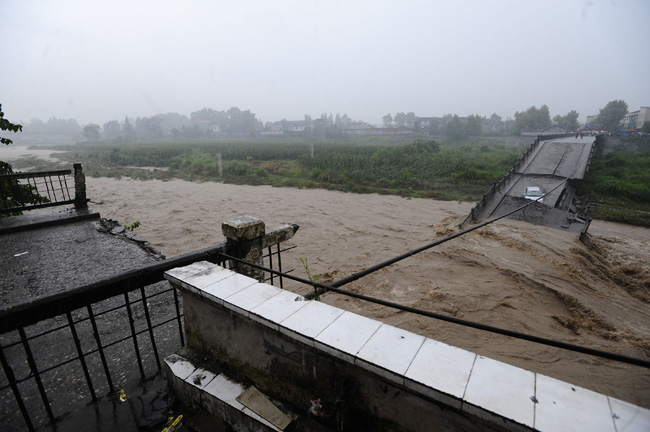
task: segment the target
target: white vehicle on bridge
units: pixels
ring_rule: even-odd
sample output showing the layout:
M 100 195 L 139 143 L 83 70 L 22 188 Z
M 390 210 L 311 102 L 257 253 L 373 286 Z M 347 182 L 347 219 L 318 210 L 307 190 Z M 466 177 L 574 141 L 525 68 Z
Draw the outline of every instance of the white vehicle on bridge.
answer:
M 544 195 L 540 188 L 536 186 L 532 186 L 530 187 L 526 187 L 524 194 L 524 198 L 526 199 L 533 200 L 537 201 L 541 203 L 543 202 L 543 198 L 540 198 Z

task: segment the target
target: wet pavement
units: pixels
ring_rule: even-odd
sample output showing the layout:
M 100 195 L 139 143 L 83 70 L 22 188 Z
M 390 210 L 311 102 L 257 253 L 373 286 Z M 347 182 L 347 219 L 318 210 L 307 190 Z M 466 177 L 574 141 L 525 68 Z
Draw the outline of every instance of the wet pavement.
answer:
M 157 261 L 156 257 L 139 245 L 122 234 L 114 235 L 108 233 L 97 218 L 75 222 L 76 213 L 72 211 L 70 220 L 63 220 L 58 225 L 38 227 L 15 232 L 6 232 L 7 221 L 0 219 L 0 283 L 2 289 L 0 296 L 0 305 L 3 306 L 71 289 Z M 28 218 L 37 224 L 39 220 L 50 219 L 50 215 L 45 214 L 40 218 L 28 214 Z
M 148 249 L 141 239 L 113 223 L 101 222 L 96 212 L 67 210 L 47 212 L 20 217 L 0 219 L 0 308 L 32 301 L 37 298 L 63 292 L 133 269 L 156 263 L 161 257 Z M 98 403 L 91 403 L 91 393 L 79 361 L 75 360 L 48 372 L 50 366 L 72 359 L 77 353 L 64 314 L 25 328 L 26 337 L 47 333 L 29 342 L 56 420 L 56 426 L 51 425 L 36 385 L 32 379 L 19 332 L 11 331 L 0 335 L 3 351 L 17 378 L 30 378 L 18 385 L 35 427 L 39 430 L 136 431 L 137 427 L 128 403 L 121 402 L 115 393 L 111 391 L 98 354 L 92 352 L 96 347 L 86 308 L 73 311 L 72 315 L 83 352 L 88 353 L 86 360 Z M 119 296 L 93 304 L 93 313 L 97 315 L 97 328 L 105 350 L 114 389 L 125 389 L 128 398 L 166 389 L 166 382 L 158 370 L 151 339 L 145 331 L 137 337 L 145 378 L 141 376 L 132 339 L 119 340 L 130 335 L 130 321 L 125 310 L 123 297 Z M 139 290 L 129 295 L 136 332 L 145 328 L 145 307 L 154 324 L 172 321 L 154 330 L 155 340 L 161 358 L 178 350 L 181 345 L 172 292 L 166 292 L 171 286 L 166 281 L 145 287 L 147 301 L 141 301 Z M 0 373 L 0 422 L 4 431 L 21 431 L 27 429 L 3 369 Z M 49 333 L 58 327 L 63 329 Z

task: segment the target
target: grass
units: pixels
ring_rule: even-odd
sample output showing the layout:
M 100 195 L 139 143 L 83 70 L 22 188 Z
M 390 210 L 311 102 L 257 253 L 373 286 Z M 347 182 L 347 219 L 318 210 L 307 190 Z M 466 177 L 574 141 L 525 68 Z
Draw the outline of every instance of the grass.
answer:
M 468 141 L 451 145 L 439 145 L 432 141 L 416 140 L 405 143 L 401 136 L 397 141 L 363 139 L 359 142 L 321 142 L 292 140 L 288 142 L 273 140 L 266 142 L 174 142 L 110 145 L 99 143 L 70 146 L 67 153 L 60 156 L 72 162 L 81 161 L 87 175 L 115 177 L 129 176 L 138 179 L 162 179 L 179 178 L 192 181 L 221 181 L 238 184 L 266 184 L 283 187 L 318 188 L 358 193 L 376 193 L 449 200 L 476 201 L 488 187 L 507 172 L 524 151 L 492 143 Z
M 646 227 L 650 227 L 650 139 L 637 139 L 635 143 L 637 150 L 616 151 L 608 154 L 594 157 L 583 187 L 589 194 L 591 203 L 589 213 L 592 218 Z

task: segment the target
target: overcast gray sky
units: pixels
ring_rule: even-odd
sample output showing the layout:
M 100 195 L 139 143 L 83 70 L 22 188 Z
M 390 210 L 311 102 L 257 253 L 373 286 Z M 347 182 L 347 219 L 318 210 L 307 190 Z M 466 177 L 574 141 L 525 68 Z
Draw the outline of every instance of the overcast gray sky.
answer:
M 631 111 L 650 104 L 650 0 L 607 0 L 319 1 L 230 1 L 0 0 L 0 100 L 7 119 L 17 122 L 38 118 L 76 118 L 80 124 L 169 112 L 187 114 L 205 107 L 224 111 L 233 106 L 253 111 L 262 121 L 303 119 L 304 114 L 345 113 L 352 118 L 379 124 L 384 114 L 413 111 L 419 116 L 441 116 L 448 113 L 511 116 L 534 105 L 548 104 L 552 116 L 576 109 L 582 121 L 613 99 L 625 99 Z

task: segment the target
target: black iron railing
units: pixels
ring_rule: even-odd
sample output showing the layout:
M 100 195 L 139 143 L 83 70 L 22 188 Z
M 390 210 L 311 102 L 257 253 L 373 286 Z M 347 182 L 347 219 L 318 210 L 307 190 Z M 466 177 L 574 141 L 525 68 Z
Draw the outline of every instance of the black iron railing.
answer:
M 267 271 L 268 275 L 265 279 L 265 281 L 272 285 L 276 285 L 276 279 L 280 288 L 284 289 L 283 275 L 291 273 L 293 269 L 283 272 L 282 267 L 281 252 L 287 251 L 295 248 L 297 246 L 292 246 L 282 249 L 280 243 L 275 244 L 277 245 L 267 247 L 267 253 L 262 257 L 267 260 L 268 260 L 269 268 L 274 269 L 274 264 L 273 257 L 276 256 L 277 266 L 278 272 L 277 276 L 274 272 L 268 272 Z M 275 248 L 275 251 L 272 250 Z
M 37 172 L 0 175 L 0 215 L 18 213 L 23 211 L 62 205 L 74 204 L 76 208 L 83 208 L 87 206 L 87 201 L 85 187 L 85 178 L 83 174 L 81 164 L 74 164 L 74 171 L 69 169 Z
M 154 375 L 161 370 L 161 358 L 174 352 L 184 345 L 181 295 L 164 278 L 164 271 L 203 260 L 227 266 L 227 260 L 222 255 L 226 250 L 226 243 L 172 258 L 65 292 L 12 306 L 0 311 L 0 362 L 5 373 L 0 380 L 0 424 L 33 430 L 49 423 L 54 424 L 59 417 L 103 396 L 117 391 L 128 381 Z M 282 271 L 280 253 L 286 250 L 274 245 L 265 256 L 265 263 Z M 282 284 L 282 279 L 276 275 L 269 280 Z

